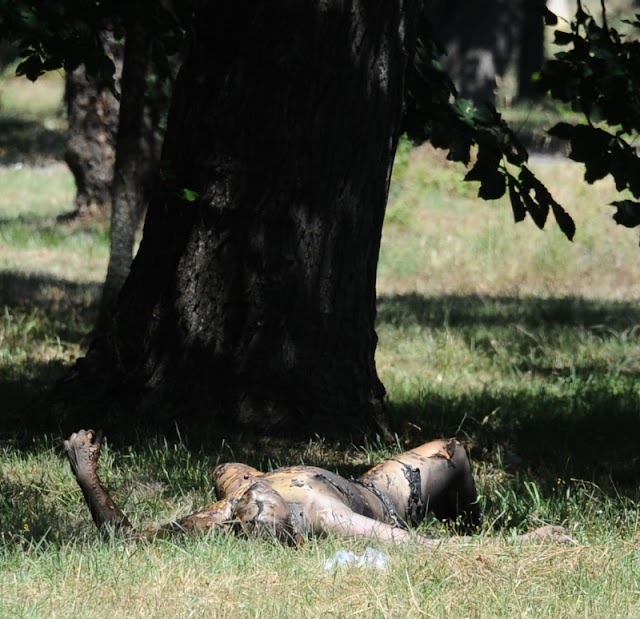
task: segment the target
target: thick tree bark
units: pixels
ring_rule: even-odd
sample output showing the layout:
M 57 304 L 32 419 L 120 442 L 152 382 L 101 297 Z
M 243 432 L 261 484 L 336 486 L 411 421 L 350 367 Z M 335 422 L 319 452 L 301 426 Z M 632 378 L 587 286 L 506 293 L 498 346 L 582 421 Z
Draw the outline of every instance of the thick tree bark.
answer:
M 401 116 L 404 72 L 410 53 L 409 28 L 413 21 L 412 0 L 328 0 L 310 3 L 275 1 L 218 4 L 204 1 L 193 27 L 192 40 L 176 87 L 163 155 L 166 168 L 148 209 L 142 243 L 122 291 L 113 330 L 98 338 L 76 372 L 92 386 L 107 383 L 130 410 L 147 411 L 159 430 L 162 410 L 179 420 L 289 434 L 360 433 L 371 430 L 380 419 L 384 390 L 375 370 L 375 280 L 382 224 Z
M 118 101 L 106 84 L 97 78 L 88 76 L 83 65 L 73 71 L 66 74 L 65 99 L 68 117 L 68 138 L 65 159 L 74 177 L 76 185 L 75 209 L 63 215 L 61 219 L 71 219 L 79 217 L 94 216 L 109 217 L 111 210 L 111 190 L 114 171 L 115 149 L 119 109 Z M 119 82 L 122 65 L 122 46 L 114 41 L 112 33 L 106 30 L 101 36 L 105 54 L 112 58 L 116 67 L 115 82 Z

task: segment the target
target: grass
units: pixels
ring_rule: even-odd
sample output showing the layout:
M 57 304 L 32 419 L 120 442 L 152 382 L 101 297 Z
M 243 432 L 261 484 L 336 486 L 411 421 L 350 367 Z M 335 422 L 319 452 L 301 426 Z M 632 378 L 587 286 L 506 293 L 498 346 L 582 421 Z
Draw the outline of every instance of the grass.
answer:
M 607 207 L 615 191 L 604 181 L 591 188 L 580 181 L 581 168 L 554 158 L 533 162 L 557 199 L 573 214 L 579 227 L 575 242 L 566 242 L 550 220 L 542 233 L 529 221 L 513 226 L 508 204 L 478 202 L 473 185 L 460 183 L 462 172 L 446 163 L 441 153 L 400 145 L 385 228 L 379 274 L 378 369 L 388 390 L 389 413 L 398 432 L 397 445 L 391 447 L 374 440 L 361 445 L 327 443 L 319 439 L 303 444 L 237 436 L 203 450 L 190 448 L 188 441 L 138 441 L 106 447 L 102 465 L 104 480 L 136 526 L 159 524 L 213 501 L 207 473 L 218 461 L 246 461 L 263 468 L 302 462 L 354 474 L 396 451 L 435 435 L 458 435 L 470 445 L 487 521 L 471 545 L 448 541 L 433 550 L 331 539 L 315 540 L 296 551 L 269 543 L 222 537 L 160 541 L 145 545 L 98 538 L 60 450 L 60 432 L 34 436 L 33 428 L 55 426 L 55 420 L 27 418 L 25 407 L 86 348 L 108 254 L 107 232 L 98 224 L 75 228 L 56 223 L 55 215 L 68 211 L 73 198 L 73 181 L 54 150 L 38 154 L 33 140 L 26 160 L 11 146 L 0 182 L 0 617 L 53 617 L 80 614 L 87 617 L 319 617 L 640 617 L 640 518 L 638 486 L 640 463 L 636 437 L 640 434 L 639 254 L 637 233 L 614 226 Z M 370 544 L 391 555 L 387 571 L 348 567 L 329 574 L 323 564 L 341 547 L 360 553 Z M 547 522 L 565 524 L 577 543 L 570 545 L 514 545 L 510 535 Z M 59 110 L 59 92 L 49 88 L 26 117 L 33 137 Z M 29 101 L 13 85 L 0 87 L 0 124 L 15 115 Z M 450 539 L 450 531 L 429 520 L 422 531 Z
M 43 165 L 54 159 L 60 159 L 64 153 L 66 123 L 63 113 L 62 97 L 64 89 L 64 79 L 59 73 L 49 74 L 32 83 L 23 78 L 11 76 L 8 69 L 0 82 L 0 163 L 6 165 Z
M 590 483 L 557 484 L 556 491 L 545 497 L 534 481 L 519 482 L 502 470 L 481 466 L 479 483 L 494 496 L 490 512 L 507 520 L 523 518 L 532 523 L 564 519 L 573 524 L 576 545 L 514 546 L 507 537 L 480 535 L 468 546 L 446 541 L 440 548 L 430 549 L 331 539 L 313 540 L 297 551 L 270 543 L 216 536 L 137 544 L 118 539 L 98 541 L 67 468 L 60 465 L 60 447 L 42 440 L 30 451 L 5 448 L 1 454 L 3 523 L 0 580 L 2 616 L 20 617 L 67 616 L 77 613 L 87 617 L 125 616 L 290 617 L 344 616 L 391 617 L 407 616 L 510 617 L 637 616 L 639 558 L 637 550 L 639 512 L 634 502 L 611 499 Z M 220 457 L 246 455 L 251 445 L 225 446 L 195 454 L 183 446 L 153 442 L 144 447 L 106 451 L 103 463 L 104 478 L 137 524 L 160 522 L 205 504 L 212 499 L 204 470 Z M 349 567 L 328 574 L 323 564 L 344 546 L 359 554 L 370 544 L 391 556 L 388 571 Z M 329 464 L 336 452 L 318 443 L 299 448 L 297 456 L 310 463 Z M 365 465 L 373 452 L 351 447 L 342 456 Z M 427 533 L 447 535 L 435 522 L 426 525 Z M 296 457 L 289 445 L 286 462 Z

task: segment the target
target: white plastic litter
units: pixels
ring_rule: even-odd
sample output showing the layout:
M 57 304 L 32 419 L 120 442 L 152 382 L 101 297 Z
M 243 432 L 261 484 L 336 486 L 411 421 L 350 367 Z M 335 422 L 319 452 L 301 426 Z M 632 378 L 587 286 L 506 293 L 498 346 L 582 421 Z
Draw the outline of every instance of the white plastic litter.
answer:
M 325 562 L 324 569 L 327 571 L 332 572 L 340 566 L 354 565 L 360 567 L 374 568 L 383 571 L 388 569 L 391 559 L 389 555 L 383 552 L 367 546 L 363 555 L 356 555 L 354 552 L 342 549 L 337 551 L 333 557 Z

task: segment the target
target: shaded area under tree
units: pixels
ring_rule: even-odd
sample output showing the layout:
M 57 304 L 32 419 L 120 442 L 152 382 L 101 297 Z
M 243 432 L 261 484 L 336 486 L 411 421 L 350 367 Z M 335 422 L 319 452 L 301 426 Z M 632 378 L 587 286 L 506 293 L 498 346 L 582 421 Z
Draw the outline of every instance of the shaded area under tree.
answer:
M 550 471 L 559 477 L 573 476 L 597 481 L 603 488 L 633 494 L 640 476 L 640 462 L 635 445 L 640 428 L 640 395 L 635 387 L 639 375 L 627 372 L 616 393 L 611 392 L 606 370 L 597 366 L 557 372 L 554 380 L 566 381 L 565 397 L 539 383 L 531 390 L 525 383 L 510 389 L 489 386 L 458 395 L 426 382 L 419 395 L 406 400 L 396 398 L 387 403 L 390 424 L 402 440 L 419 443 L 429 436 L 457 436 L 471 441 L 474 458 L 495 457 L 496 453 L 514 452 L 519 462 L 506 463 L 508 469 Z M 631 328 L 640 322 L 636 305 L 628 302 L 595 301 L 578 298 L 491 298 L 476 296 L 425 297 L 415 295 L 383 296 L 378 302 L 378 325 L 419 325 L 427 329 L 448 329 L 454 333 L 470 333 L 479 326 L 487 327 L 489 340 L 493 329 L 509 330 L 521 325 L 529 329 L 570 329 L 602 326 L 602 338 L 615 337 L 615 331 Z M 0 399 L 6 404 L 0 424 L 0 440 L 27 447 L 47 433 L 63 437 L 83 425 L 103 426 L 112 440 L 122 445 L 164 437 L 163 428 L 130 424 L 106 424 L 89 408 L 75 417 L 52 417 L 48 402 L 42 396 L 48 382 L 66 371 L 62 363 L 30 363 L 27 381 L 23 368 L 7 366 L 0 369 Z M 93 284 L 81 285 L 67 281 L 5 272 L 0 279 L 0 293 L 10 311 L 39 307 L 69 329 L 61 335 L 68 341 L 83 342 L 95 316 L 99 287 Z M 184 425 L 178 426 L 181 438 L 194 448 L 218 443 L 223 436 L 264 454 L 275 448 L 282 456 L 293 444 L 274 441 L 258 445 L 248 434 L 221 434 L 214 429 Z M 61 300 L 54 311 L 51 307 L 51 296 Z M 536 369 L 523 366 L 523 374 Z

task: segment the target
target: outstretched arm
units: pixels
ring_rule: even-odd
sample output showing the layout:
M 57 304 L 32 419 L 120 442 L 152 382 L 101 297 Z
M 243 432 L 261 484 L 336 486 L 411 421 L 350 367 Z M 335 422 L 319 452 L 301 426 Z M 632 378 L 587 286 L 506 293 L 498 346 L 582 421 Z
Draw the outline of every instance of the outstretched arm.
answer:
M 102 484 L 97 472 L 101 449 L 101 433 L 96 434 L 93 430 L 80 430 L 63 443 L 73 473 L 86 501 L 96 526 L 101 530 L 109 530 L 133 532 L 133 528 L 129 520 L 120 509 L 116 506 L 108 492 Z
M 102 531 L 119 531 L 136 535 L 144 539 L 150 539 L 181 531 L 203 532 L 213 528 L 226 528 L 231 519 L 236 503 L 252 479 L 257 478 L 261 473 L 244 465 L 227 465 L 217 469 L 219 473 L 215 480 L 220 485 L 219 492 L 225 495 L 224 499 L 200 511 L 156 529 L 136 531 L 124 513 L 119 509 L 102 483 L 98 474 L 98 465 L 101 452 L 101 433 L 97 433 L 92 430 L 80 430 L 63 443 L 73 473 L 86 501 L 96 526 Z M 224 479 L 218 480 L 224 474 Z

